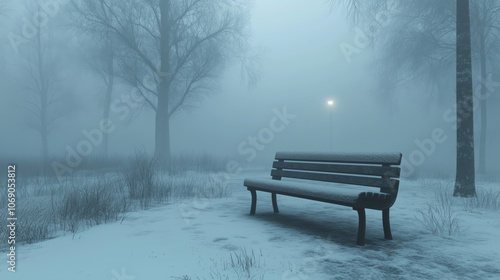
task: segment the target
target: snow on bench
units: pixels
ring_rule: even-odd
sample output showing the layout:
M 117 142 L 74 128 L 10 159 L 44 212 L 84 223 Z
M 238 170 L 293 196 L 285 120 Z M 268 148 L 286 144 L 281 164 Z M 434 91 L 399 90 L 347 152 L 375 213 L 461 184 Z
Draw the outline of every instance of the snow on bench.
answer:
M 381 210 L 385 239 L 392 239 L 389 218 L 389 209 L 395 202 L 399 186 L 400 166 L 402 153 L 345 153 L 277 152 L 271 173 L 272 179 L 245 179 L 244 184 L 252 195 L 251 215 L 255 215 L 257 197 L 256 191 L 271 192 L 274 212 L 279 213 L 276 196 L 277 194 L 341 205 L 351 207 L 358 212 L 359 222 L 357 240 L 357 245 L 364 245 L 366 222 L 365 209 Z

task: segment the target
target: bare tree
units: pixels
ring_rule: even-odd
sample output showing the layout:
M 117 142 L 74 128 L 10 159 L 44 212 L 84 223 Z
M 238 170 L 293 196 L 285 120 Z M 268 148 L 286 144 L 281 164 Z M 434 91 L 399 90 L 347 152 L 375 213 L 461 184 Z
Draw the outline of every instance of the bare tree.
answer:
M 378 71 L 382 76 L 384 83 L 391 81 L 392 89 L 419 79 L 427 84 L 433 85 L 426 91 L 436 93 L 427 97 L 442 96 L 448 77 L 445 73 L 451 73 L 450 67 L 456 61 L 457 133 L 457 160 L 455 196 L 475 196 L 473 104 L 471 49 L 470 17 L 468 0 L 456 0 L 456 9 L 452 1 L 418 0 L 420 1 L 399 1 L 399 8 L 397 14 L 392 14 L 389 27 L 393 30 L 376 33 L 377 40 L 373 42 L 381 44 L 382 51 L 378 60 L 380 66 L 383 71 Z M 359 14 L 357 18 L 364 19 L 369 22 L 374 20 L 372 15 L 387 7 L 389 1 L 375 1 L 369 3 L 365 1 L 346 1 L 350 12 L 354 11 Z M 454 37 L 457 44 L 453 45 Z
M 119 1 L 119 5 L 113 5 L 113 0 L 102 0 L 96 1 L 84 0 L 78 2 L 77 6 L 80 13 L 85 19 L 108 30 L 127 47 L 127 54 L 120 58 L 121 77 L 128 83 L 137 88 L 148 106 L 155 111 L 155 156 L 168 165 L 171 157 L 170 140 L 170 119 L 175 113 L 196 101 L 201 95 L 211 91 L 221 70 L 226 63 L 242 57 L 248 49 L 247 33 L 249 10 L 247 1 L 219 1 L 197 0 L 175 1 L 167 0 Z
M 403 84 L 419 78 L 423 84 L 432 85 L 426 88 L 429 97 L 442 99 L 447 88 L 451 90 L 453 85 L 449 83 L 452 72 L 450 66 L 456 62 L 455 51 L 457 46 L 452 43 L 456 38 L 456 13 L 453 1 L 437 1 L 433 2 L 423 1 L 416 2 L 412 1 L 401 5 L 402 15 L 401 20 L 397 19 L 397 25 L 384 42 L 382 54 L 380 59 L 382 67 L 378 73 L 383 73 L 382 77 L 392 79 L 395 84 Z M 479 151 L 479 173 L 486 173 L 486 141 L 487 119 L 487 102 L 486 98 L 488 85 L 486 85 L 488 69 L 487 62 L 493 62 L 498 40 L 498 17 L 500 5 L 499 1 L 493 0 L 489 1 L 475 1 L 471 3 L 471 28 L 473 32 L 472 52 L 481 73 L 479 81 L 481 90 L 479 103 L 481 111 L 480 126 L 478 130 L 480 134 Z
M 452 94 L 452 83 L 454 71 L 452 66 L 455 62 L 455 48 L 454 44 L 455 36 L 455 18 L 453 1 L 434 1 L 424 0 L 422 1 L 404 1 L 398 6 L 397 13 L 391 15 L 390 24 L 377 34 L 373 44 L 378 44 L 376 63 L 378 67 L 377 71 L 380 82 L 384 87 L 384 93 L 391 94 L 402 87 L 409 86 L 424 85 L 425 89 L 421 91 L 421 98 L 430 104 L 434 102 L 442 102 L 447 96 Z
M 104 44 L 102 47 L 102 55 L 104 63 L 101 73 L 102 73 L 102 77 L 105 83 L 106 87 L 105 101 L 103 107 L 103 119 L 108 120 L 110 116 L 110 108 L 114 85 L 115 69 L 115 49 L 112 38 L 104 38 Z M 104 158 L 107 159 L 109 152 L 109 134 L 104 132 L 103 136 L 104 154 Z
M 21 47 L 19 56 L 20 64 L 22 68 L 21 75 L 18 79 L 19 90 L 28 94 L 25 108 L 30 114 L 25 125 L 39 132 L 41 143 L 41 152 L 44 163 L 44 170 L 48 166 L 49 150 L 49 134 L 55 123 L 62 116 L 60 92 L 58 88 L 60 64 L 56 51 L 52 33 L 49 26 L 42 28 L 40 24 L 33 23 L 28 27 L 36 34 L 29 42 Z M 30 15 L 40 11 L 40 7 L 28 2 L 26 6 L 26 10 Z
M 453 0 L 441 1 L 420 0 L 422 1 L 404 1 L 398 2 L 398 14 L 390 14 L 392 22 L 374 37 L 373 44 L 379 44 L 376 61 L 379 67 L 377 72 L 380 83 L 380 92 L 390 94 L 407 85 L 415 86 L 419 82 L 426 87 L 421 96 L 429 103 L 443 101 L 454 92 L 455 69 L 451 66 L 455 65 L 456 15 L 455 4 Z M 496 0 L 479 0 L 471 2 L 471 14 L 472 46 L 473 62 L 478 65 L 481 75 L 477 81 L 481 89 L 479 104 L 481 114 L 479 120 L 480 125 L 476 130 L 479 134 L 479 154 L 478 159 L 479 165 L 478 172 L 484 174 L 486 170 L 487 106 L 488 85 L 484 85 L 488 79 L 487 75 L 493 71 L 492 67 L 488 67 L 487 63 L 493 64 L 494 57 L 498 49 L 499 16 L 500 2 Z M 358 14 L 358 18 L 363 18 L 365 24 L 373 22 L 373 17 L 365 14 L 374 14 L 388 7 L 374 5 L 380 0 L 373 3 L 357 3 L 355 11 L 359 14 L 364 9 L 363 16 Z
M 74 1 L 72 7 L 75 8 L 76 14 L 73 21 L 75 27 L 83 36 L 83 40 L 91 42 L 87 44 L 81 44 L 87 54 L 85 62 L 102 80 L 105 85 L 102 118 L 107 121 L 110 117 L 110 111 L 111 101 L 114 89 L 115 81 L 115 77 L 118 76 L 118 71 L 116 66 L 117 62 L 117 53 L 121 47 L 118 40 L 114 36 L 114 34 L 107 26 L 111 25 L 112 18 L 110 14 L 103 14 L 103 19 L 109 21 L 107 25 L 100 24 L 86 17 L 86 14 L 78 4 L 78 2 Z M 109 133 L 103 133 L 103 152 L 102 156 L 107 159 L 109 152 Z M 88 9 L 95 9 L 94 3 L 89 3 Z M 113 1 L 110 5 L 119 4 Z
M 478 59 L 480 71 L 481 87 L 480 98 L 480 108 L 481 112 L 480 119 L 479 157 L 479 165 L 478 172 L 482 174 L 486 173 L 486 147 L 487 125 L 487 107 L 488 85 L 484 84 L 488 82 L 488 73 L 492 73 L 490 68 L 489 72 L 487 63 L 493 60 L 494 53 L 498 51 L 498 47 L 500 32 L 500 1 L 496 0 L 482 0 L 475 1 L 471 7 L 471 27 L 474 31 L 472 38 L 475 39 L 473 44 L 478 54 Z

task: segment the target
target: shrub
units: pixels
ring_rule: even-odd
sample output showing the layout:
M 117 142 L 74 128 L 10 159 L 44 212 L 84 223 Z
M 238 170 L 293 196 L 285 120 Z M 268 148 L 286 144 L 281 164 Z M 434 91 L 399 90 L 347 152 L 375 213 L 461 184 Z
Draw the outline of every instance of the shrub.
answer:
M 128 209 L 128 202 L 126 197 L 119 193 L 113 191 L 113 182 L 96 179 L 88 183 L 80 188 L 71 190 L 64 195 L 58 207 L 58 212 L 62 223 L 63 229 L 67 229 L 74 233 L 77 231 L 82 222 L 89 226 L 97 225 L 115 220 L 117 220 L 120 213 L 125 213 Z
M 476 191 L 477 197 L 463 198 L 462 201 L 462 205 L 466 211 L 483 210 L 492 210 L 496 211 L 500 210 L 500 192 L 495 192 L 491 189 L 487 190 L 483 188 L 477 188 Z
M 149 157 L 144 153 L 136 152 L 135 158 L 130 161 L 130 166 L 122 171 L 123 176 L 128 188 L 129 198 L 138 200 L 142 209 L 148 209 L 153 201 L 158 203 L 162 203 L 166 202 L 171 193 L 171 189 L 169 185 L 162 185 L 158 184 L 157 173 L 157 162 L 155 158 Z
M 252 274 L 252 270 L 255 268 L 260 268 L 261 266 L 259 257 L 263 255 L 260 251 L 260 255 L 256 256 L 253 250 L 249 251 L 244 247 L 230 253 L 229 259 L 222 260 L 218 262 L 212 259 L 213 264 L 211 272 L 209 273 L 210 279 L 219 280 L 227 280 L 231 279 L 246 280 L 260 280 L 264 279 L 264 274 Z
M 45 219 L 38 221 L 31 220 L 25 219 L 27 220 L 22 220 L 18 222 L 17 233 L 16 238 L 16 242 L 25 242 L 31 244 L 42 241 L 47 239 L 51 236 L 52 230 L 49 230 L 50 224 L 49 220 Z
M 230 253 L 230 266 L 236 271 L 238 275 L 242 275 L 239 273 L 243 273 L 246 277 L 251 278 L 251 269 L 255 267 L 257 268 L 260 267 L 260 262 L 256 258 L 253 250 L 247 252 L 246 248 L 240 248 L 239 252 L 238 250 Z
M 457 216 L 455 211 L 452 210 L 450 205 L 444 205 L 434 204 L 427 203 L 426 209 L 420 209 L 417 211 L 421 214 L 421 219 L 417 219 L 424 225 L 424 227 L 431 231 L 432 234 L 439 235 L 453 235 L 460 234 L 462 231 L 460 224 L 460 221 Z
M 435 198 L 432 202 L 428 202 L 425 208 L 417 210 L 421 217 L 416 219 L 422 223 L 425 228 L 429 230 L 432 234 L 439 235 L 456 235 L 462 233 L 461 222 L 458 218 L 457 212 L 453 209 L 452 196 L 449 186 L 444 188 L 440 185 L 436 185 L 435 194 Z
M 54 211 L 50 204 L 51 198 L 47 196 L 38 197 L 18 198 L 16 208 L 16 216 L 23 217 L 16 221 L 17 226 L 16 231 L 16 242 L 25 242 L 30 244 L 44 240 L 52 236 L 55 228 L 50 218 L 53 217 Z

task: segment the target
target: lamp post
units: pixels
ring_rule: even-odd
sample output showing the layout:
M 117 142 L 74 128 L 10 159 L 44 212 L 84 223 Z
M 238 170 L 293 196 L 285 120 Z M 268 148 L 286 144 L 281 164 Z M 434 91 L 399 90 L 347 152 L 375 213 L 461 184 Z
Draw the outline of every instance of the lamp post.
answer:
M 333 137 L 333 118 L 332 113 L 334 104 L 334 100 L 329 100 L 328 99 L 327 104 L 330 108 L 329 107 L 330 115 L 330 151 L 333 151 L 332 147 Z

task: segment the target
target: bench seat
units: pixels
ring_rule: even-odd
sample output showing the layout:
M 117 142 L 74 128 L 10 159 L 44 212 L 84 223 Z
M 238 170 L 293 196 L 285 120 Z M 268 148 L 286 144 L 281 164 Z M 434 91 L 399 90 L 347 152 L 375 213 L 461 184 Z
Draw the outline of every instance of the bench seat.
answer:
M 367 191 L 362 191 L 340 184 L 324 184 L 307 183 L 298 181 L 265 179 L 255 179 L 245 179 L 243 185 L 249 188 L 261 191 L 302 198 L 330 203 L 353 207 L 360 207 L 378 210 L 382 210 L 390 207 L 393 202 L 393 196 L 389 194 L 378 192 L 373 192 L 373 188 L 366 187 Z
M 252 179 L 244 179 L 244 186 L 252 188 L 259 191 L 272 192 L 279 194 L 298 197 L 313 200 L 343 205 L 352 207 L 361 206 L 357 204 L 362 204 L 363 198 L 369 193 L 374 193 L 372 192 L 364 192 L 357 189 L 346 187 L 341 184 L 318 184 L 287 180 L 259 179 Z M 385 197 L 388 194 L 378 193 L 376 195 Z
M 272 193 L 272 201 L 274 212 L 279 213 L 277 202 L 277 194 L 318 201 L 351 207 L 358 212 L 359 221 L 357 241 L 357 245 L 364 245 L 364 241 L 366 222 L 365 209 L 381 210 L 385 239 L 392 239 L 389 218 L 389 209 L 395 202 L 399 187 L 400 165 L 402 157 L 401 153 L 343 153 L 277 152 L 271 173 L 271 178 L 248 178 L 244 180 L 243 184 L 250 192 L 252 196 L 251 215 L 255 214 L 257 198 L 257 191 Z

